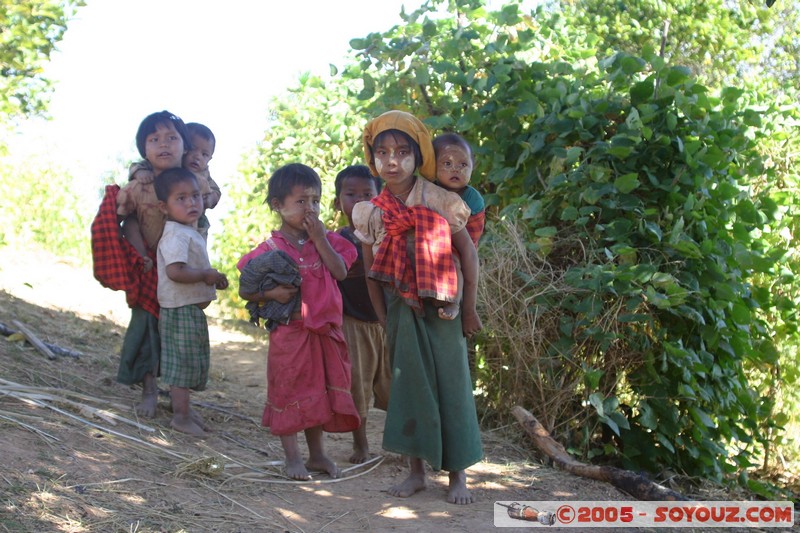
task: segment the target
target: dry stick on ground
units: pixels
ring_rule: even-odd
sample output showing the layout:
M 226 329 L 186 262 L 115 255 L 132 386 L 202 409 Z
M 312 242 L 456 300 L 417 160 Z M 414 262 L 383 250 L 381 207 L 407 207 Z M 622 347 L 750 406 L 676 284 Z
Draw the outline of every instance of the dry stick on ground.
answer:
M 55 360 L 56 356 L 29 328 L 17 320 L 12 320 L 12 323 L 17 327 L 19 331 L 26 339 L 29 342 L 43 354 L 47 356 L 51 360 Z
M 570 473 L 583 477 L 607 482 L 636 498 L 643 501 L 681 501 L 688 500 L 683 495 L 657 484 L 635 473 L 609 466 L 586 465 L 570 457 L 563 446 L 553 439 L 549 433 L 530 412 L 519 406 L 515 406 L 512 410 L 513 415 L 523 427 L 538 448 L 554 461 L 558 467 Z
M 98 409 L 87 404 L 68 399 L 69 395 L 84 400 L 124 409 L 126 407 L 103 400 L 64 389 L 60 389 L 49 387 L 37 387 L 22 385 L 0 378 L 0 396 L 7 396 L 19 399 L 32 399 L 51 402 L 57 402 L 77 408 L 82 414 L 99 418 L 115 426 L 118 421 L 134 426 L 144 431 L 155 432 L 155 429 L 114 413 L 106 409 Z
M 65 356 L 72 357 L 77 359 L 84 355 L 80 352 L 72 350 L 47 342 L 42 342 L 42 344 L 50 350 L 54 354 L 58 356 Z M 0 322 L 0 334 L 7 336 L 13 335 L 18 332 Z

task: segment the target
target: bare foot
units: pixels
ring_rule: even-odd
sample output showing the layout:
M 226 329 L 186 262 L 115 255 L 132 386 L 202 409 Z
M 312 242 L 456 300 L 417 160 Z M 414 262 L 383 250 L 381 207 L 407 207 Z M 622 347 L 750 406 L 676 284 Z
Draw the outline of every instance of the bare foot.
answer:
M 368 448 L 364 449 L 354 445 L 352 454 L 349 459 L 350 464 L 361 464 L 367 461 L 370 457 L 370 453 Z
M 312 479 L 305 465 L 302 461 L 302 459 L 292 460 L 287 459 L 285 465 L 285 470 L 288 477 L 295 480 L 301 480 L 303 481 Z
M 341 471 L 333 461 L 326 456 L 322 456 L 315 459 L 309 459 L 305 464 L 305 466 L 308 470 L 321 471 L 327 472 L 331 478 L 337 478 L 341 475 Z
M 158 399 L 158 395 L 157 391 L 145 392 L 143 390 L 141 401 L 135 407 L 136 412 L 140 417 L 149 418 L 154 418 L 156 411 Z
M 366 434 L 366 415 L 362 419 L 360 427 L 352 432 L 353 436 L 353 452 L 349 459 L 350 464 L 361 464 L 367 461 L 370 457 L 369 446 Z
M 197 425 L 203 430 L 207 432 L 211 432 L 213 431 L 210 427 L 206 425 L 202 417 L 194 410 L 190 408 L 189 414 L 189 418 Z
M 171 421 L 170 426 L 175 430 L 199 438 L 204 438 L 208 436 L 201 426 L 197 425 L 191 418 L 181 420 L 180 418 L 173 417 Z
M 421 475 L 412 471 L 404 481 L 388 489 L 388 493 L 393 496 L 404 498 L 409 497 L 418 492 L 426 489 L 426 483 L 424 474 Z
M 447 502 L 459 505 L 466 505 L 474 502 L 472 495 L 466 485 L 466 475 L 464 470 L 454 472 L 449 472 L 449 488 L 447 498 Z
M 438 314 L 441 319 L 446 320 L 454 320 L 458 316 L 459 310 L 459 303 L 446 303 L 445 305 L 438 308 Z

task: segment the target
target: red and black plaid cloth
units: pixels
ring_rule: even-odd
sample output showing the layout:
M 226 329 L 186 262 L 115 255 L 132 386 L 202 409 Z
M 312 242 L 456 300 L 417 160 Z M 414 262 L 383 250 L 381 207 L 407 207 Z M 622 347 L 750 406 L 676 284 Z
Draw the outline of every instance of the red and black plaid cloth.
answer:
M 433 210 L 421 205 L 408 207 L 394 197 L 388 190 L 384 189 L 381 194 L 370 201 L 382 210 L 382 219 L 387 233 L 376 254 L 369 276 L 374 279 L 391 284 L 408 304 L 415 308 L 422 308 L 420 298 L 431 298 L 453 302 L 457 294 L 457 276 L 452 254 L 450 226 L 444 218 Z M 409 231 L 415 231 L 415 266 L 412 267 L 407 248 L 407 235 Z
M 138 307 L 143 309 L 158 318 L 160 309 L 157 297 L 157 280 L 156 257 L 153 252 L 148 252 L 154 266 L 149 272 L 144 273 L 144 260 L 131 244 L 122 237 L 117 217 L 117 195 L 120 189 L 119 185 L 107 185 L 105 191 L 105 195 L 91 226 L 91 241 L 94 277 L 105 287 L 115 290 L 125 290 L 127 303 L 131 308 Z
M 485 225 L 485 209 L 469 217 L 465 227 L 477 250 L 479 240 L 483 233 Z

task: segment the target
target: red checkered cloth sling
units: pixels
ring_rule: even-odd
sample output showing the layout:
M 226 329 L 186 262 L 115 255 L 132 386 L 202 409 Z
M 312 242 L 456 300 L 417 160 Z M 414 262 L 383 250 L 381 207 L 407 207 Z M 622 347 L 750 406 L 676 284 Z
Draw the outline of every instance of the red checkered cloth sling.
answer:
M 120 189 L 119 185 L 107 185 L 99 210 L 91 225 L 91 241 L 94 276 L 103 286 L 115 290 L 125 290 L 128 307 L 139 307 L 158 318 L 160 309 L 157 297 L 157 270 L 155 266 L 147 273 L 143 272 L 144 260 L 131 244 L 121 236 L 117 215 L 117 195 Z M 157 256 L 152 252 L 147 252 L 155 265 Z
M 465 227 L 477 250 L 479 240 L 483 233 L 485 225 L 485 209 L 469 217 Z
M 387 233 L 376 253 L 369 276 L 374 279 L 391 284 L 411 307 L 422 309 L 421 298 L 430 298 L 446 301 L 454 301 L 457 295 L 457 276 L 452 255 L 450 225 L 440 214 L 422 205 L 408 207 L 393 196 L 388 189 L 384 189 L 381 194 L 371 200 L 373 204 L 382 210 L 382 219 Z M 407 248 L 407 234 L 411 231 L 415 231 L 415 267 L 412 267 Z

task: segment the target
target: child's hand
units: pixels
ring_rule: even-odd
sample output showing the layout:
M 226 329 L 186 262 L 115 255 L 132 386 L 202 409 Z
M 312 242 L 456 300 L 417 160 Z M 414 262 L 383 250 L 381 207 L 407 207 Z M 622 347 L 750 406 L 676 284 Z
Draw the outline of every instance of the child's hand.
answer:
M 152 260 L 149 256 L 145 255 L 144 255 L 142 259 L 143 259 L 143 272 L 146 273 L 150 271 L 153 267 L 154 265 Z
M 475 310 L 462 310 L 462 331 L 465 337 L 470 337 L 482 329 L 482 323 L 479 316 Z
M 224 274 L 220 273 L 215 284 L 216 288 L 216 289 L 221 290 L 228 288 L 229 284 L 227 278 Z
M 203 277 L 203 281 L 208 285 L 212 285 L 219 289 L 222 288 L 226 288 L 228 284 L 226 276 L 215 269 L 209 269 L 204 272 Z M 220 286 L 221 283 L 225 286 Z
M 304 218 L 303 222 L 303 226 L 309 236 L 309 239 L 314 242 L 319 242 L 325 239 L 325 226 L 315 213 L 307 213 Z
M 274 300 L 282 304 L 290 302 L 294 298 L 299 288 L 292 285 L 279 285 L 269 291 L 264 291 L 269 293 L 269 299 Z

